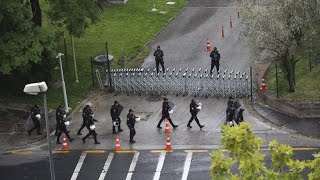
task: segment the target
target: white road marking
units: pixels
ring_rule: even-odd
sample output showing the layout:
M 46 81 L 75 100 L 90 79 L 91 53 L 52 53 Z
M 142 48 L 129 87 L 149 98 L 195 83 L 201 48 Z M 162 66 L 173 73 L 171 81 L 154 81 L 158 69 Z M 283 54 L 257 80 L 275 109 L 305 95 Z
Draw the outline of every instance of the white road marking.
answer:
M 191 163 L 192 157 L 192 152 L 188 152 L 186 158 L 184 166 L 184 171 L 182 176 L 182 180 L 187 180 L 188 175 Z
M 156 172 L 155 172 L 153 180 L 159 180 L 160 178 L 161 171 L 163 166 L 166 154 L 166 152 L 162 152 L 159 157 L 159 160 L 157 165 Z
M 127 175 L 126 180 L 131 180 L 133 173 L 135 169 L 135 165 L 136 166 L 139 155 L 139 152 L 136 152 L 134 155 L 134 156 L 130 165 L 129 170 Z
M 101 173 L 98 180 L 104 180 L 105 177 L 107 173 L 113 158 L 114 154 L 115 153 L 109 153 L 108 157 L 105 163 Z
M 80 171 L 84 161 L 87 154 L 86 152 L 82 152 L 82 153 L 77 164 L 72 176 L 70 180 L 76 180 L 78 175 Z

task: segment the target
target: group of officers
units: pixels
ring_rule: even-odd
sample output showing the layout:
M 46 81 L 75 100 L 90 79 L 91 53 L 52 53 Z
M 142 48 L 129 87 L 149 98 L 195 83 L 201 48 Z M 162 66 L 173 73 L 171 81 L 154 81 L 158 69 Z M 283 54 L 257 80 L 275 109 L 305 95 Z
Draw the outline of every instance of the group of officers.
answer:
M 95 128 L 94 122 L 98 122 L 94 117 L 94 113 L 92 107 L 92 103 L 88 102 L 83 109 L 82 114 L 83 121 L 81 126 L 77 133 L 78 135 L 82 135 L 81 131 L 86 127 L 88 132 L 82 139 L 83 143 L 85 143 L 87 138 L 92 135 L 94 139 L 94 144 L 101 144 L 97 139 L 97 134 Z M 230 123 L 231 127 L 243 121 L 243 109 L 238 101 L 234 101 L 234 97 L 229 97 L 227 110 L 226 111 L 226 124 Z M 63 132 L 71 143 L 75 139 L 70 137 L 67 127 L 70 123 L 66 118 L 66 113 L 63 107 L 60 105 L 56 111 L 56 128 L 57 144 L 61 144 L 60 139 Z M 111 117 L 112 121 L 113 131 L 113 135 L 123 131 L 121 128 L 121 122 L 120 115 L 124 107 L 120 105 L 118 101 L 115 101 L 110 110 Z M 158 123 L 157 128 L 162 129 L 161 124 L 163 120 L 167 119 L 174 129 L 179 126 L 174 124 L 170 116 L 173 112 L 172 108 L 169 103 L 169 99 L 165 97 L 163 100 L 162 109 L 162 116 Z M 192 128 L 191 124 L 194 119 L 201 130 L 205 125 L 201 125 L 197 116 L 202 107 L 202 103 L 198 103 L 192 98 L 190 105 L 190 109 L 191 117 L 187 125 L 188 128 Z M 135 126 L 135 122 L 140 121 L 140 117 L 134 115 L 134 111 L 130 108 L 129 110 L 126 123 L 130 131 L 130 143 L 135 143 L 134 137 L 136 133 Z M 29 130 L 29 136 L 33 130 L 37 128 L 37 133 L 40 134 L 40 121 L 41 117 L 39 108 L 36 104 L 31 110 L 31 117 L 35 127 Z

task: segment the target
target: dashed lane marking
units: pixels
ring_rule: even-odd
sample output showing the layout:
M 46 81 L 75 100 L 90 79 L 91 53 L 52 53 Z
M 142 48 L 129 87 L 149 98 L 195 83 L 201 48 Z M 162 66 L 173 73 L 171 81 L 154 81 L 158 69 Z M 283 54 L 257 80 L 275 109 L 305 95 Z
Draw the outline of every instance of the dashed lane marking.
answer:
M 104 153 L 107 151 L 103 150 L 85 150 L 82 152 L 89 153 Z
M 158 153 L 169 152 L 173 152 L 173 150 L 150 150 L 150 152 L 154 153 Z
M 104 180 L 105 177 L 107 173 L 113 158 L 114 154 L 115 153 L 109 153 L 108 157 L 105 163 L 101 173 L 98 180 Z
M 131 180 L 132 176 L 136 166 L 138 158 L 140 153 L 138 152 L 137 151 L 134 155 L 134 156 L 130 165 L 129 170 L 127 175 L 126 180 Z
M 161 152 L 161 154 L 160 154 L 157 166 L 156 171 L 154 175 L 153 180 L 159 180 L 160 178 L 161 171 L 163 166 L 166 154 L 166 152 Z
M 185 152 L 189 152 L 198 153 L 208 152 L 210 150 L 185 150 Z
M 139 151 L 135 150 L 123 150 L 119 151 L 115 151 L 115 153 L 136 153 Z
M 10 153 L 20 155 L 26 155 L 31 154 L 34 152 L 30 151 L 13 151 Z
M 192 157 L 192 152 L 188 152 L 186 158 L 184 166 L 184 172 L 183 170 L 182 180 L 187 180 L 188 175 L 191 163 Z
M 79 174 L 84 161 L 87 154 L 88 153 L 83 152 L 82 153 L 77 164 L 72 176 L 70 180 L 76 180 L 78 176 L 78 174 Z

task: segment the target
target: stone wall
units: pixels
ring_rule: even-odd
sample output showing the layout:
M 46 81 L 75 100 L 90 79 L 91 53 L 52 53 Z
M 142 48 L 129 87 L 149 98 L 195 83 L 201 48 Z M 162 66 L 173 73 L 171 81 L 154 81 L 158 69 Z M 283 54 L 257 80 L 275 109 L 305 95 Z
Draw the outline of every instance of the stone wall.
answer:
M 283 113 L 301 118 L 320 118 L 320 103 L 302 102 L 289 102 L 282 100 L 278 99 L 267 91 L 261 91 L 260 89 L 262 78 L 264 78 L 270 66 L 270 63 L 267 63 L 263 64 L 258 64 L 257 67 L 257 72 L 258 72 L 255 77 L 256 77 L 256 83 L 260 100 L 266 104 L 273 109 L 274 109 L 282 113 Z M 268 85 L 268 83 L 266 80 L 266 85 Z

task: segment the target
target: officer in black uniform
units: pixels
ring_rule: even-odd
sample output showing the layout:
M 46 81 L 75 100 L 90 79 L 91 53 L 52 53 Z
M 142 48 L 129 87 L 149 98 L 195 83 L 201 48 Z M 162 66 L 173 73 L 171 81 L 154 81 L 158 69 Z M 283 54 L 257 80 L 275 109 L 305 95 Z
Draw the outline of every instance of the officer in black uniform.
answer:
M 82 139 L 83 143 L 85 143 L 85 139 L 89 137 L 91 135 L 93 135 L 95 143 L 95 144 L 99 144 L 101 143 L 97 141 L 97 134 L 95 130 L 94 122 L 99 122 L 93 118 L 94 114 L 93 115 L 93 111 L 91 111 L 88 116 L 88 120 L 86 126 L 89 131 L 89 133 L 83 138 Z
M 188 125 L 187 123 L 187 127 L 192 128 L 192 126 L 190 125 L 193 120 L 195 120 L 199 127 L 202 128 L 204 127 L 204 125 L 200 125 L 199 121 L 197 117 L 197 113 L 201 110 L 198 109 L 199 106 L 194 99 L 192 99 L 190 105 L 191 120 L 190 118 Z
M 69 131 L 67 131 L 67 128 L 65 124 L 66 121 L 65 120 L 66 116 L 65 111 L 61 111 L 61 114 L 60 112 L 57 118 L 58 122 L 57 123 L 58 132 L 57 137 L 57 144 L 61 144 L 60 139 L 60 138 L 63 132 L 66 135 L 70 142 L 72 142 L 74 139 L 69 136 Z
M 165 72 L 163 57 L 163 54 L 164 56 L 162 49 L 161 51 L 160 46 L 157 46 L 157 50 L 154 51 L 155 61 L 156 61 L 156 65 L 157 75 L 159 72 L 159 63 L 162 67 L 163 75 Z
M 28 131 L 29 136 L 30 136 L 32 131 L 35 129 L 37 129 L 37 134 L 40 135 L 41 135 L 40 130 L 40 121 L 41 117 L 40 113 L 40 109 L 38 105 L 35 105 L 35 106 L 31 108 L 31 118 L 33 122 L 34 126 L 33 128 Z
M 133 114 L 134 111 L 131 109 L 129 109 L 129 113 L 127 115 L 127 125 L 130 130 L 130 143 L 135 143 L 135 139 L 134 141 L 133 138 L 135 135 L 136 133 L 134 125 L 135 127 L 136 118 L 138 117 Z
M 170 117 L 169 111 L 172 109 L 170 108 L 168 99 L 165 96 L 164 101 L 162 107 L 162 117 L 159 122 L 157 126 L 157 128 L 161 129 L 162 127 L 160 126 L 163 120 L 167 118 L 172 126 L 173 126 L 174 129 L 178 127 L 178 125 L 174 125 Z
M 244 121 L 243 114 L 243 113 L 245 109 L 241 108 L 240 108 L 239 112 L 237 114 L 236 119 L 236 123 L 239 124 Z
M 81 130 L 85 127 L 86 127 L 87 122 L 89 117 L 90 112 L 92 112 L 91 105 L 92 107 L 91 103 L 87 103 L 87 104 L 83 109 L 82 114 L 83 122 L 80 128 L 77 133 L 78 135 L 82 135 Z
M 210 74 L 211 76 L 212 72 L 213 69 L 215 65 L 216 67 L 217 72 L 219 71 L 220 61 L 220 54 L 217 49 L 218 48 L 214 47 L 212 52 L 210 54 L 211 60 L 211 64 Z
M 59 135 L 58 134 L 58 126 L 59 118 L 60 114 L 64 113 L 61 111 L 63 111 L 63 107 L 60 105 L 59 105 L 56 110 L 56 127 L 55 136 Z
M 119 102 L 115 101 L 110 110 L 112 120 L 113 130 L 113 134 L 116 134 L 117 133 L 115 129 L 116 129 L 116 125 L 115 127 L 114 122 L 118 121 L 118 132 L 122 132 L 123 130 L 121 128 L 121 120 L 119 116 L 120 116 L 121 110 L 120 111 L 120 106 Z

